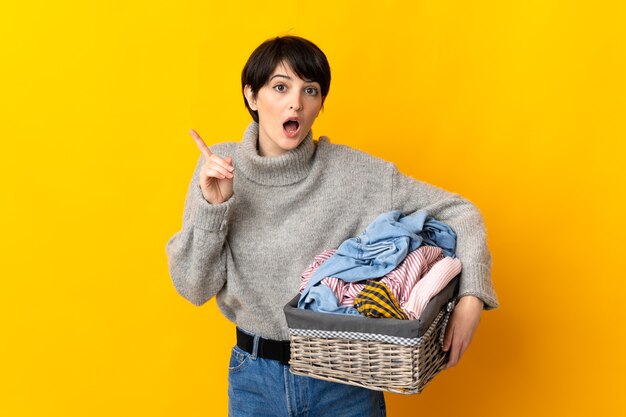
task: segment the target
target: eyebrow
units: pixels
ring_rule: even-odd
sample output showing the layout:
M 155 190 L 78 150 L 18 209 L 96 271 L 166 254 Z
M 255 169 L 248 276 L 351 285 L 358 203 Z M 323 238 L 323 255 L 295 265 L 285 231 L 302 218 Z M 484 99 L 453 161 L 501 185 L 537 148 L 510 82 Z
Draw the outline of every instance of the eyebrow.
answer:
M 280 74 L 276 74 L 274 75 L 269 79 L 271 80 L 277 77 L 285 78 L 291 80 L 292 78 L 286 75 Z
M 277 77 L 284 78 L 290 80 L 292 80 L 292 78 L 286 75 L 282 74 L 276 74 L 272 76 L 271 76 L 269 80 L 270 81 L 275 78 Z M 316 81 L 304 79 L 302 80 L 308 83 L 311 83 L 316 82 Z

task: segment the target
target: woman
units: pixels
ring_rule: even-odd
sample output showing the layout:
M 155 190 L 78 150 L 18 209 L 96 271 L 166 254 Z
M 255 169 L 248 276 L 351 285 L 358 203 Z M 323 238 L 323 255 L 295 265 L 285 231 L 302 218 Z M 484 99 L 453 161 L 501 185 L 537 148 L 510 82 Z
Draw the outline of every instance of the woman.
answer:
M 308 410 L 309 415 L 358 416 L 385 416 L 383 393 L 291 374 L 287 364 L 289 335 L 282 308 L 298 291 L 300 274 L 316 255 L 361 232 L 380 213 L 398 209 L 407 214 L 424 208 L 432 216 L 450 225 L 458 235 L 457 255 L 463 264 L 458 303 L 450 320 L 444 343 L 450 354 L 449 367 L 456 364 L 471 340 L 482 310 L 497 307 L 497 299 L 490 280 L 490 258 L 481 215 L 472 204 L 458 196 L 398 173 L 394 165 L 345 146 L 332 145 L 325 137 L 313 141 L 311 128 L 322 107 L 330 86 L 330 68 L 323 52 L 310 41 L 293 36 L 267 40 L 252 53 L 242 72 L 242 87 L 245 103 L 253 119 L 240 142 L 224 142 L 208 148 L 195 131 L 190 131 L 202 154 L 194 173 L 186 198 L 182 229 L 171 238 L 167 245 L 170 273 L 177 291 L 194 304 L 201 305 L 215 295 L 221 312 L 237 326 L 237 344 L 232 351 L 229 373 L 229 414 L 237 416 L 292 415 Z

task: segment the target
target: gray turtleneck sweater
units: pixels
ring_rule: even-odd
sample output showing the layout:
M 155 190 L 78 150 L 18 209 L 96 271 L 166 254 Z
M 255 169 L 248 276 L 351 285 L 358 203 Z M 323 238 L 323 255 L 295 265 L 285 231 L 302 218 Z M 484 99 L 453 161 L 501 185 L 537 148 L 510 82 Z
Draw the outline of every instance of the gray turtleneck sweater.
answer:
M 394 165 L 349 147 L 331 144 L 325 136 L 314 142 L 311 132 L 297 149 L 276 157 L 260 157 L 257 152 L 258 124 L 252 121 L 240 142 L 226 142 L 211 146 L 211 151 L 223 157 L 232 156 L 234 169 L 233 196 L 225 203 L 213 205 L 204 200 L 198 181 L 198 172 L 204 160 L 200 157 L 189 187 L 184 208 L 182 229 L 169 240 L 166 247 L 170 273 L 177 291 L 195 305 L 202 305 L 215 295 L 221 312 L 241 328 L 267 338 L 286 341 L 289 337 L 282 307 L 297 294 L 301 274 L 317 254 L 325 250 L 338 247 L 344 240 L 359 234 L 380 214 L 392 210 L 400 210 L 406 214 L 425 208 L 430 215 L 450 225 L 457 234 L 457 255 L 463 264 L 459 295 L 474 295 L 484 301 L 486 310 L 497 307 L 498 303 L 490 277 L 491 259 L 487 244 L 483 220 L 475 206 L 459 196 L 401 174 Z

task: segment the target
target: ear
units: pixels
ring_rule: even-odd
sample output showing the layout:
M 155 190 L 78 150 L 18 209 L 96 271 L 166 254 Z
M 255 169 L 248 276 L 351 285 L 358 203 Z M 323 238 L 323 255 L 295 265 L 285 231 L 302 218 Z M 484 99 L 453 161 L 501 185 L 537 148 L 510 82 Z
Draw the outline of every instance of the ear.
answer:
M 244 88 L 244 95 L 247 101 L 248 105 L 253 111 L 257 111 L 256 100 L 256 95 L 252 90 L 250 85 L 246 85 Z

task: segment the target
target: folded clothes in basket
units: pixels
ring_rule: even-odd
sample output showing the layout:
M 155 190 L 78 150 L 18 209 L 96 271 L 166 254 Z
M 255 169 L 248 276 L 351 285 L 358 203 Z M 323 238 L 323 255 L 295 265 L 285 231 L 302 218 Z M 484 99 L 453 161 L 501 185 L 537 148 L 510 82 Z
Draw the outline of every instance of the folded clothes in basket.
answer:
M 443 258 L 442 249 L 434 246 L 422 246 L 408 254 L 406 258 L 392 271 L 380 279 L 392 290 L 399 303 L 407 303 L 411 290 L 422 276 L 427 273 L 434 264 Z M 365 286 L 364 281 L 348 282 L 336 277 L 325 277 L 321 283 L 331 288 L 341 306 L 353 306 L 355 298 Z M 299 291 L 301 294 L 315 271 L 329 258 L 337 251 L 332 249 L 315 256 L 313 261 L 302 274 Z
M 409 254 L 398 267 L 377 281 L 385 284 L 407 318 L 414 319 L 418 318 L 431 298 L 445 287 L 461 270 L 461 263 L 457 258 L 443 257 L 441 249 L 433 246 L 422 246 Z M 366 287 L 366 281 L 352 282 L 347 282 L 335 277 L 327 277 L 322 280 L 321 284 L 312 288 L 308 295 L 308 299 L 306 304 L 308 310 L 341 314 L 354 314 L 359 311 L 352 309 L 357 298 Z M 314 273 L 332 254 L 334 250 L 328 250 L 315 257 L 313 263 L 302 273 L 300 291 L 304 289 Z M 385 301 L 378 300 L 379 305 Z
M 337 249 L 335 253 L 315 272 L 302 292 L 302 297 L 299 302 L 299 308 L 307 309 L 308 294 L 312 287 L 316 285 L 326 277 L 332 276 L 350 282 L 382 277 L 398 266 L 410 252 L 415 250 L 424 244 L 441 247 L 447 256 L 454 256 L 456 241 L 456 234 L 449 226 L 428 216 L 426 211 L 422 210 L 410 215 L 404 215 L 399 211 L 393 211 L 381 214 L 371 223 L 361 235 L 344 241 Z

